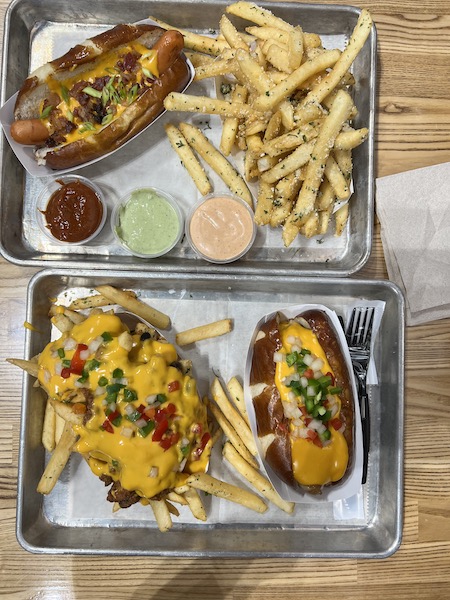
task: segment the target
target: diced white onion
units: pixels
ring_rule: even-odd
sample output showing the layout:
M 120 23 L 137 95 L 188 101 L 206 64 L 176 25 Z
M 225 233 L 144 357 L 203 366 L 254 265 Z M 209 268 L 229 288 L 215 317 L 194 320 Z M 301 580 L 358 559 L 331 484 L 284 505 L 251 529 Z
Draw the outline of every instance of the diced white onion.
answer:
M 80 359 L 84 361 L 85 361 L 89 358 L 90 352 L 89 354 L 89 349 L 85 350 L 82 350 L 79 354 Z
M 134 411 L 135 410 L 133 405 L 131 404 L 127 404 L 124 409 L 127 415 L 130 416 Z
M 307 386 L 306 392 L 307 396 L 314 397 L 316 393 L 315 388 L 312 386 Z
M 104 339 L 100 336 L 98 336 L 91 341 L 88 347 L 89 353 L 92 354 L 96 352 L 102 343 Z
M 73 338 L 69 337 L 64 341 L 63 346 L 65 350 L 74 350 L 77 346 L 77 342 Z
M 315 371 L 313 377 L 315 378 L 313 379 L 318 379 L 323 376 L 323 373 L 320 371 Z
M 297 320 L 297 322 L 305 328 L 307 329 L 311 329 L 311 328 L 308 322 L 302 317 L 299 317 L 295 320 Z
M 309 368 L 311 365 L 314 361 L 314 356 L 311 354 L 306 354 L 303 359 L 303 361 Z
M 298 373 L 294 373 L 292 374 L 287 376 L 283 378 L 283 383 L 285 386 L 289 386 L 290 385 L 292 381 L 299 381 L 300 377 Z
M 105 393 L 105 387 L 102 387 L 100 386 L 95 389 L 94 394 L 95 396 L 99 396 Z M 106 400 L 105 401 L 106 403 Z
M 157 398 L 157 396 L 156 394 L 152 394 L 152 395 L 147 396 L 145 400 L 148 405 L 151 405 L 155 403 Z
M 298 428 L 298 437 L 305 439 L 309 437 L 308 434 L 308 429 L 306 428 Z
M 113 412 L 116 410 L 116 404 L 115 402 L 111 402 L 110 404 L 109 402 L 109 407 L 112 413 Z
M 273 361 L 276 363 L 280 363 L 284 361 L 285 357 L 284 353 L 280 352 L 274 352 L 273 357 Z
M 311 368 L 315 371 L 321 371 L 321 370 L 324 366 L 324 361 L 320 358 L 315 358 L 315 360 L 310 364 Z
M 63 368 L 62 362 L 60 361 L 59 361 L 55 363 L 55 374 L 59 376 L 60 376 Z
M 181 472 L 183 471 L 187 461 L 187 457 L 185 457 L 180 463 L 179 468 L 178 466 L 178 471 Z
M 135 424 L 138 428 L 142 428 L 146 426 L 147 425 L 147 421 L 145 419 L 141 418 L 136 421 Z
M 296 399 L 296 394 L 295 396 L 294 392 L 290 391 L 287 396 L 289 401 L 292 402 L 294 402 Z
M 113 378 L 113 383 L 116 383 L 127 386 L 128 384 L 128 379 L 123 377 L 121 378 Z
M 47 369 L 45 369 L 44 372 L 44 381 L 48 384 L 51 378 L 51 374 L 49 370 Z
M 301 346 L 297 344 L 293 344 L 291 347 L 291 351 L 294 352 L 300 352 L 301 350 Z
M 153 466 L 150 470 L 148 475 L 150 478 L 154 478 L 158 477 L 159 473 L 159 469 L 157 466 Z
M 131 438 L 133 434 L 133 429 L 129 427 L 123 427 L 121 431 L 121 435 L 128 438 Z
M 292 345 L 293 344 L 300 344 L 300 341 L 298 337 L 291 335 L 290 334 L 287 338 L 287 342 Z
M 308 379 L 304 376 L 302 376 L 300 380 L 300 385 L 301 383 L 302 388 L 306 388 L 308 385 Z

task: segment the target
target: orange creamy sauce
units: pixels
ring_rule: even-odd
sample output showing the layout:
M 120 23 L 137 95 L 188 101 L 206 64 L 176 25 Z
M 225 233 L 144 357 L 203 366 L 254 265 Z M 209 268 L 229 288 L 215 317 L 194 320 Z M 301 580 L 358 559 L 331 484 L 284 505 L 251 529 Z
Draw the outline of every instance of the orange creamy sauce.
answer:
M 192 242 L 199 252 L 213 261 L 227 261 L 239 257 L 251 243 L 253 236 L 253 218 L 248 209 L 239 201 L 231 197 L 222 196 L 208 199 L 199 206 L 192 216 L 189 231 Z

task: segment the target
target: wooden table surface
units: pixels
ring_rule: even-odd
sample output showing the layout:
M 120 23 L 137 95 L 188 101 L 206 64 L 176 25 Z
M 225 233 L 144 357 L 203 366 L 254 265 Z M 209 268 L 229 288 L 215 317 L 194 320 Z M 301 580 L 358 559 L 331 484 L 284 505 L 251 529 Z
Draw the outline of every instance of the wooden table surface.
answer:
M 0 259 L 0 382 L 1 427 L 0 433 L 0 596 L 10 599 L 42 599 L 181 598 L 250 599 L 267 600 L 281 596 L 285 600 L 343 597 L 348 600 L 365 598 L 432 599 L 450 599 L 450 319 L 408 329 L 406 333 L 406 378 L 405 505 L 403 540 L 400 548 L 392 557 L 382 560 L 309 559 L 269 560 L 216 560 L 119 557 L 45 556 L 27 553 L 17 544 L 15 533 L 16 486 L 22 375 L 3 361 L 5 356 L 23 356 L 26 285 L 36 269 L 14 266 Z M 354 4 L 370 9 L 378 29 L 379 49 L 378 113 L 376 135 L 376 175 L 380 176 L 448 161 L 450 152 L 450 0 L 376 0 Z M 387 278 L 379 232 L 377 225 L 371 259 L 357 277 Z M 8 0 L 0 0 L 2 24 Z

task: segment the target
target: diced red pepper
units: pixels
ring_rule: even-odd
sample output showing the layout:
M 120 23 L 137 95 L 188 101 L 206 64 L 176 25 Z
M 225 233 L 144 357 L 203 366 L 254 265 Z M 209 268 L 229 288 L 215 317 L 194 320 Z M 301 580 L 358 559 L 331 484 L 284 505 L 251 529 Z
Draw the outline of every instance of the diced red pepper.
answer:
M 64 367 L 61 371 L 61 377 L 65 379 L 69 378 L 71 375 L 71 371 L 69 367 Z
M 211 438 L 211 435 L 207 432 L 205 432 L 202 437 L 200 443 L 200 445 L 194 450 L 193 454 L 194 460 L 198 460 L 204 451 L 207 444 Z
M 70 367 L 70 372 L 78 375 L 82 375 L 84 366 L 87 361 L 80 358 L 80 353 L 84 351 L 88 350 L 88 346 L 85 344 L 78 344 L 74 354 L 71 360 Z
M 116 409 L 116 410 L 110 413 L 107 418 L 110 422 L 112 422 L 120 416 L 122 416 L 121 415 L 120 411 Z
M 308 429 L 307 432 L 308 438 L 313 441 L 314 440 L 318 437 L 318 435 L 316 431 L 311 429 Z
M 111 423 L 107 418 L 103 423 L 101 427 L 104 430 L 110 433 L 114 433 L 114 431 L 113 427 Z
M 164 417 L 163 420 L 159 421 L 159 422 L 152 436 L 152 441 L 156 441 L 157 442 L 161 441 L 164 434 L 167 430 L 169 425 L 167 418 Z
M 181 386 L 179 381 L 178 380 L 174 380 L 168 384 L 168 392 L 170 393 L 179 390 Z
M 160 441 L 159 444 L 164 450 L 165 451 L 176 444 L 180 438 L 180 434 L 178 433 L 171 433 L 171 434 Z
M 335 418 L 331 420 L 330 423 L 335 430 L 337 431 L 342 428 L 343 423 L 339 418 Z
M 304 375 L 305 377 L 309 379 L 314 378 L 314 371 L 310 368 L 309 368 L 305 370 Z
M 167 416 L 171 416 L 175 414 L 176 412 L 176 407 L 173 403 L 169 403 L 164 409 L 162 409 L 165 415 L 166 414 Z
M 335 378 L 333 374 L 334 373 L 328 372 L 327 371 L 326 376 L 327 376 L 331 378 L 332 385 L 334 388 L 335 384 Z
M 307 427 L 310 423 L 311 423 L 312 419 L 311 417 L 305 417 L 304 422 Z
M 319 436 L 318 436 L 312 440 L 313 443 L 320 448 L 324 447 L 323 446 L 322 442 Z

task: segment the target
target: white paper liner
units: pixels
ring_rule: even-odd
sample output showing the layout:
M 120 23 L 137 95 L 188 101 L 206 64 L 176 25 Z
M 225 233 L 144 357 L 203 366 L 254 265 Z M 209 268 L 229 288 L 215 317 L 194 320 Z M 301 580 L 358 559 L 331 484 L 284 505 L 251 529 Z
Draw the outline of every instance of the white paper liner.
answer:
M 0 109 L 0 123 L 6 138 L 16 156 L 27 172 L 36 177 L 56 176 L 75 171 L 84 167 L 94 164 L 115 153 L 120 150 L 155 123 L 166 111 L 164 110 L 150 123 L 136 135 L 111 152 L 105 154 L 100 157 L 73 167 L 61 169 L 53 169 L 44 164 L 39 164 L 36 159 L 34 154 L 35 146 L 25 146 L 16 142 L 12 137 L 10 131 L 11 126 L 14 121 L 14 109 L 18 92 L 17 92 L 8 99 Z M 192 82 L 195 74 L 194 66 L 187 60 L 190 75 L 187 83 L 181 91 L 185 91 Z M 143 19 L 136 24 L 146 24 L 157 25 L 156 22 L 150 19 Z
M 267 475 L 272 484 L 283 499 L 297 503 L 316 503 L 340 501 L 357 495 L 361 488 L 363 456 L 362 432 L 357 390 L 355 382 L 349 353 L 344 333 L 336 313 L 325 306 L 318 304 L 305 304 L 284 308 L 277 311 L 289 319 L 293 318 L 309 310 L 319 310 L 325 313 L 336 331 L 346 363 L 352 387 L 354 402 L 354 422 L 355 426 L 353 456 L 353 461 L 350 467 L 350 473 L 342 483 L 337 483 L 332 486 L 324 487 L 321 495 L 312 495 L 300 490 L 294 489 L 281 480 L 266 461 L 257 433 L 257 427 L 254 408 L 250 390 L 250 375 L 253 353 L 254 342 L 263 324 L 272 318 L 276 313 L 267 314 L 258 321 L 251 340 L 245 366 L 244 383 L 244 389 L 246 408 L 249 416 L 251 428 L 256 441 L 260 460 Z

